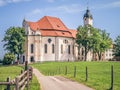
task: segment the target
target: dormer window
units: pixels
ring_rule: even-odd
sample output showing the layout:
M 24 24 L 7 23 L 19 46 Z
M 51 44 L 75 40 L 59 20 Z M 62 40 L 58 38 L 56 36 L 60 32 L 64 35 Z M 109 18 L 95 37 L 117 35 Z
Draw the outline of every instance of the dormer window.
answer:
M 65 34 L 63 31 L 62 34 Z
M 58 24 L 57 27 L 60 27 Z

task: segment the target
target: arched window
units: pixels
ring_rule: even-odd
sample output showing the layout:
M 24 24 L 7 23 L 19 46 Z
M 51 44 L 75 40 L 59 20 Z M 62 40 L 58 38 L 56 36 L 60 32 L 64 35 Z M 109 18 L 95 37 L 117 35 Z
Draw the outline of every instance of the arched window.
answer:
M 73 56 L 74 54 L 74 44 L 73 46 Z
M 45 43 L 44 48 L 45 53 L 47 53 L 47 43 L 46 45 Z
M 68 54 L 70 54 L 70 45 L 68 45 Z
M 63 45 L 61 45 L 61 54 L 63 54 Z
M 52 53 L 54 53 L 54 48 L 55 48 L 53 43 L 52 46 Z
M 35 45 L 31 44 L 31 53 L 35 52 L 34 51 L 34 46 Z

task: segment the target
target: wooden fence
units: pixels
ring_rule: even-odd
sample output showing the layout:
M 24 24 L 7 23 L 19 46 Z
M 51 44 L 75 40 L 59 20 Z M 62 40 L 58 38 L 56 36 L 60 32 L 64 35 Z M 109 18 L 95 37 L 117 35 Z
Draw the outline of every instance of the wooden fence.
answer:
M 58 67 L 58 69 L 55 70 L 52 70 L 50 71 L 50 70 L 48 71 L 48 75 L 57 75 L 57 74 L 64 74 L 64 75 L 70 74 L 69 71 L 72 71 L 71 69 L 69 69 L 67 66 L 64 66 L 61 70 L 60 66 Z M 114 68 L 113 65 L 111 65 L 111 74 L 110 74 L 111 77 L 110 79 L 112 80 L 110 82 L 111 83 L 111 86 L 109 90 L 114 90 Z M 85 67 L 85 72 L 84 73 L 85 73 L 85 81 L 87 82 L 87 81 L 89 81 L 89 70 L 87 66 Z M 73 73 L 73 77 L 76 78 L 76 75 L 77 75 L 77 69 L 75 65 L 72 73 Z M 69 70 L 68 69 L 69 69 Z
M 21 71 L 21 74 L 14 79 L 12 80 L 11 81 L 9 76 L 6 81 L 7 82 L 0 82 L 0 85 L 5 85 L 6 86 L 5 90 L 11 90 L 10 86 L 11 88 L 13 85 L 14 89 L 15 90 L 24 90 L 25 86 L 27 87 L 27 90 L 29 90 L 29 81 L 32 80 L 32 75 L 33 71 L 32 67 L 29 67 L 29 69 L 25 71 Z

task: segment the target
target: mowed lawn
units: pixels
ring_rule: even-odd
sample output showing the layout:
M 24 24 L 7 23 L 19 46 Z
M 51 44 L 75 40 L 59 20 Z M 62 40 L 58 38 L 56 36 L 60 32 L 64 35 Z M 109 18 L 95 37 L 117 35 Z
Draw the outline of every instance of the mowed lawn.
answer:
M 17 76 L 18 76 L 23 68 L 20 66 L 0 66 L 0 82 L 5 81 L 6 81 L 6 78 L 9 77 L 10 77 L 11 81 L 12 80 Z M 30 80 L 30 90 L 40 90 L 40 87 L 38 82 L 35 76 L 33 74 L 33 78 L 31 82 Z M 0 90 L 4 90 L 4 86 L 1 86 L 0 84 Z
M 71 79 L 77 81 L 86 85 L 95 89 L 96 90 L 110 90 L 111 84 L 111 65 L 115 66 L 114 67 L 114 90 L 120 90 L 120 62 L 43 62 L 45 63 L 40 63 L 32 64 L 32 66 L 40 70 L 40 72 L 44 74 L 45 75 L 60 75 Z M 88 81 L 85 80 L 86 72 L 86 65 L 88 68 Z M 74 66 L 76 66 L 76 77 L 74 77 Z M 67 74 L 66 71 L 66 66 L 67 68 Z

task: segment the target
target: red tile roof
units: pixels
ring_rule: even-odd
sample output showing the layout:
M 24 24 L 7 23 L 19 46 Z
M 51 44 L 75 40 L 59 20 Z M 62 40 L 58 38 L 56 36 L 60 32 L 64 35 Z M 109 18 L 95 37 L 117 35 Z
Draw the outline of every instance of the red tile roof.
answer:
M 28 22 L 27 20 L 27 22 L 31 29 L 32 30 L 34 31 L 39 30 L 41 31 L 41 35 L 44 36 L 54 36 L 69 37 L 76 38 L 76 30 L 72 30 L 68 29 L 60 19 L 55 17 L 45 16 L 44 17 L 39 20 L 40 21 L 34 22 Z

